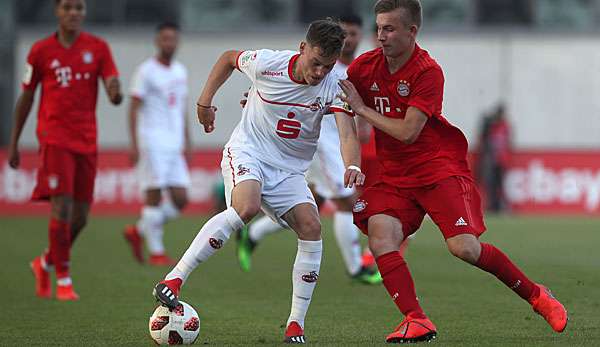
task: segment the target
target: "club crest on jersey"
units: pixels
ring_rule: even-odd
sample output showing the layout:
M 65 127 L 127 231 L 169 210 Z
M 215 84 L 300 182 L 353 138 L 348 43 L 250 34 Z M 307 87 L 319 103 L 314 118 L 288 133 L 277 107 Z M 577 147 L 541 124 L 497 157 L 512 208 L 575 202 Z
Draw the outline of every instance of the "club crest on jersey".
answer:
M 256 59 L 257 55 L 257 53 L 252 51 L 250 51 L 242 53 L 241 60 L 240 58 L 239 64 L 240 66 L 245 67 L 252 61 Z
M 219 249 L 223 247 L 224 241 L 223 240 L 214 238 L 210 238 L 209 241 L 210 246 L 214 249 Z
M 244 167 L 241 163 L 239 166 L 238 164 L 238 169 L 237 176 L 241 176 L 246 174 L 250 172 L 250 169 L 246 167 Z
M 89 64 L 93 62 L 93 56 L 92 52 L 88 51 L 84 51 L 82 57 L 83 57 L 83 61 L 85 64 Z
M 314 103 L 310 105 L 310 106 L 311 111 L 316 111 L 320 110 L 324 108 L 321 98 L 322 97 L 317 97 Z
M 308 274 L 306 274 L 302 275 L 302 280 L 308 283 L 313 283 L 317 281 L 319 276 L 316 271 L 312 271 Z
M 368 204 L 365 200 L 359 199 L 355 202 L 355 203 L 353 207 L 353 212 L 356 213 L 363 211 L 367 206 Z
M 399 95 L 403 97 L 407 97 L 410 93 L 410 83 L 404 80 L 400 80 L 398 85 L 397 87 L 397 91 Z

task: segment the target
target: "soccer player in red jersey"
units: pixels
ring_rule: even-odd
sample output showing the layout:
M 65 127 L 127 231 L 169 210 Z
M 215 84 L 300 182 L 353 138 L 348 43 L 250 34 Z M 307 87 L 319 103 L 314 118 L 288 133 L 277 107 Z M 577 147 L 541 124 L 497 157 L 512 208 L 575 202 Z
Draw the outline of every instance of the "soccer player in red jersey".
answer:
M 354 221 L 369 238 L 369 243 L 389 294 L 405 318 L 387 338 L 387 342 L 414 342 L 431 340 L 436 334 L 436 327 L 427 317 L 418 302 L 412 278 L 406 263 L 398 251 L 402 240 L 418 229 L 425 214 L 429 214 L 443 234 L 449 251 L 457 257 L 495 276 L 518 295 L 532 305 L 534 311 L 542 315 L 555 331 L 562 332 L 567 324 L 567 313 L 562 304 L 551 295 L 547 288 L 530 280 L 502 251 L 490 244 L 480 242 L 479 237 L 485 230 L 480 198 L 466 161 L 467 143 L 465 136 L 441 115 L 444 79 L 442 69 L 428 53 L 416 44 L 416 37 L 421 25 L 421 7 L 418 0 L 379 0 L 374 7 L 381 47 L 366 53 L 356 59 L 348 70 L 348 80 L 339 82 L 344 92 L 343 100 L 348 103 L 355 113 L 373 125 L 375 129 L 377 155 L 382 169 L 379 182 L 366 189 L 354 206 Z
M 16 169 L 19 165 L 18 141 L 32 106 L 36 87 L 41 84 L 42 88 L 36 133 L 40 144 L 40 166 L 32 200 L 50 200 L 51 210 L 48 230 L 49 246 L 42 256 L 36 257 L 31 263 L 36 282 L 36 295 L 43 298 L 50 298 L 52 294 L 49 277 L 49 270 L 53 266 L 56 272 L 57 284 L 56 299 L 61 300 L 77 300 L 78 296 L 73 289 L 69 271 L 69 261 L 71 244 L 85 225 L 93 195 L 97 161 L 96 120 L 95 114 L 98 79 L 102 79 L 111 102 L 117 106 L 122 100 L 118 73 L 106 41 L 80 30 L 86 11 L 85 0 L 55 0 L 55 14 L 58 19 L 58 31 L 50 36 L 35 43 L 28 54 L 22 92 L 15 107 L 15 120 L 9 147 L 9 165 Z

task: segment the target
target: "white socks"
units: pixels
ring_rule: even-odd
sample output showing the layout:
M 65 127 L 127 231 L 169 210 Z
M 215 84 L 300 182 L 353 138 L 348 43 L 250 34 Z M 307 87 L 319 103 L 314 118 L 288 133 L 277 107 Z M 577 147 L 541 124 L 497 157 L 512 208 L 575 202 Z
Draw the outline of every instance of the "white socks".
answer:
M 147 247 L 151 255 L 165 254 L 163 239 L 163 225 L 167 222 L 178 217 L 180 212 L 169 199 L 164 199 L 159 206 L 145 206 L 142 208 L 141 217 L 137 224 L 138 229 L 140 230 L 146 241 Z
M 301 327 L 304 328 L 304 321 L 312 296 L 318 278 L 322 254 L 322 240 L 316 241 L 310 241 L 298 240 L 298 249 L 292 273 L 292 283 L 293 287 L 292 298 L 291 312 L 286 325 L 293 321 L 298 322 Z
M 203 226 L 194 239 L 189 247 L 175 267 L 165 278 L 167 280 L 178 278 L 185 282 L 190 273 L 202 262 L 206 261 L 217 250 L 221 248 L 229 238 L 232 233 L 242 228 L 244 224 L 237 213 L 234 208 L 230 207 L 228 209 L 214 216 L 207 222 Z
M 282 227 L 268 216 L 264 215 L 256 221 L 250 224 L 248 232 L 249 232 L 249 237 L 251 241 L 256 242 L 261 241 L 263 237 L 269 234 L 282 230 Z
M 359 240 L 359 232 L 357 228 L 353 223 L 353 216 L 351 212 L 343 212 L 335 212 L 333 224 L 334 232 L 336 240 L 348 272 L 351 276 L 356 274 L 360 271 L 361 265 L 361 248 Z
M 180 215 L 180 212 L 171 201 L 170 199 L 164 198 L 161 203 L 160 208 L 163 214 L 163 224 L 164 224 L 176 218 Z
M 137 224 L 138 229 L 140 230 L 146 242 L 149 251 L 151 255 L 164 254 L 163 233 L 164 216 L 161 207 L 149 206 L 144 206 L 142 209 L 141 217 Z

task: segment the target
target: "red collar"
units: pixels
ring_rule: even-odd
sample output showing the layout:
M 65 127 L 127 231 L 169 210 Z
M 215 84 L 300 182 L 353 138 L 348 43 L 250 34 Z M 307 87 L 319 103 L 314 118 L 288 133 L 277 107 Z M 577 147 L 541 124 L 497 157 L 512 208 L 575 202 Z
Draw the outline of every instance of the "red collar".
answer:
M 293 67 L 300 55 L 301 54 L 296 54 L 292 56 L 289 62 L 288 69 L 288 74 L 291 80 L 296 83 L 306 85 L 307 83 L 306 81 L 302 80 L 298 80 L 294 78 L 293 73 Z

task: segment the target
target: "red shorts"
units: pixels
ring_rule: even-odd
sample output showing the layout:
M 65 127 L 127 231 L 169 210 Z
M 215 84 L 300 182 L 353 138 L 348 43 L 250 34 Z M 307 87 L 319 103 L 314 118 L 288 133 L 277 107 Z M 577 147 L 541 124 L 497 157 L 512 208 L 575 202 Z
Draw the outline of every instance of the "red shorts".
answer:
M 368 220 L 371 216 L 379 214 L 389 215 L 399 219 L 402 225 L 404 237 L 408 236 L 416 231 L 420 226 L 425 215 L 428 214 L 440 229 L 445 239 L 461 234 L 472 234 L 478 237 L 486 230 L 484 222 L 480 196 L 475 183 L 469 178 L 457 176 L 453 176 L 430 185 L 417 188 L 400 188 L 381 182 L 367 188 L 354 205 L 354 221 L 364 234 L 368 234 Z
M 51 196 L 64 195 L 73 197 L 75 201 L 91 203 L 93 199 L 94 187 L 97 165 L 97 154 L 84 154 L 78 153 L 53 145 L 42 145 L 40 150 L 41 162 L 37 175 L 37 183 L 32 195 L 32 200 L 48 200 Z
M 361 163 L 361 169 L 364 174 L 366 178 L 363 186 L 357 187 L 358 191 L 363 191 L 367 188 L 373 185 L 379 181 L 379 177 L 380 173 L 379 163 L 376 157 L 363 157 Z

